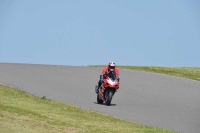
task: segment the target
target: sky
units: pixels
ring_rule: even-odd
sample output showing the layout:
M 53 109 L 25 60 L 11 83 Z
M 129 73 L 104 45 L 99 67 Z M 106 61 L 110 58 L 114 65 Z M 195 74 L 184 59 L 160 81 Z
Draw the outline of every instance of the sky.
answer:
M 122 0 L 56 0 L 0 0 L 0 62 L 15 63 L 47 64 L 60 65 L 84 66 L 91 65 L 107 65 L 109 61 L 113 61 L 118 65 L 147 66 L 182 67 L 200 67 L 200 0 L 194 0 Z

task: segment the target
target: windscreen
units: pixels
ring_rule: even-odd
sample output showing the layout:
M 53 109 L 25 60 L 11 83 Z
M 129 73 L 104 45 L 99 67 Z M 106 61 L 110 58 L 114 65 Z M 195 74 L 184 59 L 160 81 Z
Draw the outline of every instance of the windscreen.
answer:
M 112 80 L 115 80 L 116 79 L 116 75 L 112 72 L 110 72 L 106 75 Z

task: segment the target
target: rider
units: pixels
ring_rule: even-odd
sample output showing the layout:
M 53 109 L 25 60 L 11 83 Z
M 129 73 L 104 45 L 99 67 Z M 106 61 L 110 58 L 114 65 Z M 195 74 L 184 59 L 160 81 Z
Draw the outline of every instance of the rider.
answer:
M 119 72 L 117 68 L 116 69 L 116 64 L 113 62 L 109 62 L 107 67 L 105 67 L 102 71 L 100 75 L 100 78 L 98 82 L 98 88 L 100 87 L 102 83 L 104 78 L 103 79 L 104 74 L 108 74 L 110 72 L 115 72 L 113 73 L 117 75 L 116 76 L 119 82 Z M 98 89 L 96 90 L 98 91 Z

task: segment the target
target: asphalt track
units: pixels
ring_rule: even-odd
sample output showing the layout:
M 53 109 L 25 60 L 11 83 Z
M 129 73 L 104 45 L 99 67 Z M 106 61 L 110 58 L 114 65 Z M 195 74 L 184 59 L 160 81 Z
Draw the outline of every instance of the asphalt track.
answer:
M 0 63 L 0 83 L 10 86 L 19 88 L 28 93 L 42 97 L 43 96 L 56 101 L 74 105 L 81 108 L 94 111 L 122 119 L 156 127 L 172 130 L 182 133 L 196 133 L 200 132 L 200 82 L 175 77 L 152 73 L 128 70 L 123 70 L 119 69 L 121 81 L 121 85 L 119 90 L 112 99 L 112 106 L 108 106 L 96 104 L 96 95 L 94 89 L 94 87 L 98 80 L 102 68 L 98 68 L 71 66 L 36 65 L 26 64 L 12 64 Z

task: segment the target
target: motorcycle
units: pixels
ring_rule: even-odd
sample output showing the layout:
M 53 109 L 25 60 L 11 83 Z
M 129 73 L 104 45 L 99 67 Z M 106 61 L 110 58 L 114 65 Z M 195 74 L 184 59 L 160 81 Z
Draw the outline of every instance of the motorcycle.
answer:
M 98 104 L 102 104 L 104 101 L 106 105 L 110 105 L 113 97 L 115 93 L 118 90 L 120 82 L 119 84 L 119 81 L 120 79 L 116 77 L 117 76 L 113 73 L 111 72 L 102 76 L 105 78 L 103 78 L 103 82 L 99 88 L 98 88 L 97 84 L 95 87 L 95 91 L 97 95 L 97 102 Z

